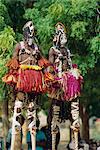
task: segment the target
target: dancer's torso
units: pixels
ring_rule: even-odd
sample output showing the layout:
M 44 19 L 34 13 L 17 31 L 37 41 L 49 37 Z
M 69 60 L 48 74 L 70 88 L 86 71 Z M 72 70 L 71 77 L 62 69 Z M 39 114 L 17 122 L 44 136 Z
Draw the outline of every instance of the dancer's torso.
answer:
M 20 64 L 29 65 L 37 65 L 38 63 L 38 61 L 39 51 L 36 44 L 33 44 L 31 47 L 27 46 L 23 41 L 19 43 L 18 59 L 18 60 Z

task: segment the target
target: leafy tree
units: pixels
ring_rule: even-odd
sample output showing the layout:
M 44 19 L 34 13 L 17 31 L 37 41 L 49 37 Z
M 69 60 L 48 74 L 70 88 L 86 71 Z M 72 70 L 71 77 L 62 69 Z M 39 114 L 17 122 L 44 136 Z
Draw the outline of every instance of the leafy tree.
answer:
M 1 88 L 0 93 L 0 100 L 2 100 L 3 93 L 4 93 L 3 91 L 4 83 L 2 83 L 2 77 L 5 73 L 7 70 L 7 68 L 5 66 L 6 63 L 11 56 L 12 55 L 12 51 L 15 41 L 15 34 L 12 28 L 9 26 L 7 25 L 11 25 L 11 20 L 6 6 L 1 0 L 0 2 L 0 22 L 1 20 L 0 29 L 0 90 Z
M 5 27 L 4 30 L 0 32 L 0 84 L 1 82 L 0 86 L 1 90 L 0 91 L 0 100 L 2 100 L 3 92 L 4 94 L 3 89 L 4 91 L 3 87 L 5 87 L 3 81 L 2 83 L 2 78 L 6 72 L 7 71 L 7 67 L 5 66 L 7 62 L 10 58 L 11 57 L 13 48 L 15 43 L 16 43 L 15 38 L 15 34 L 12 28 L 8 26 L 9 27 Z
M 22 30 L 21 31 L 23 24 L 24 26 L 25 20 L 23 18 L 23 14 L 25 13 L 24 8 L 24 2 L 22 2 L 18 0 L 11 1 L 7 0 L 9 1 L 5 1 L 5 4 L 7 8 L 8 12 L 10 16 L 10 18 L 12 22 L 11 28 L 12 26 L 15 32 L 21 32 Z
M 3 118 L 2 116 L 3 125 L 4 141 L 4 147 L 7 147 L 5 146 L 6 144 L 6 137 L 8 130 L 9 125 L 8 122 L 8 101 L 9 97 L 8 90 L 7 86 L 2 82 L 2 78 L 6 72 L 7 70 L 6 66 L 5 65 L 12 54 L 13 44 L 14 46 L 15 40 L 15 34 L 13 30 L 10 26 L 7 26 L 8 20 L 7 23 L 5 17 L 1 17 L 4 15 L 2 13 L 2 16 L 0 16 L 0 21 L 2 18 L 2 24 L 0 24 L 0 101 L 4 102 L 1 104 L 3 104 L 2 107 L 2 114 Z

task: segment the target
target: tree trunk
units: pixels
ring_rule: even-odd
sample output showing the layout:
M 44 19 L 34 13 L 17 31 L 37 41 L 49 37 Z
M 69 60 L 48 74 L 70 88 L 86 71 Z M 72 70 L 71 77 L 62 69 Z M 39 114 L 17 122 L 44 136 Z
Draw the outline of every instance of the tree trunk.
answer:
M 87 112 L 86 107 L 81 104 L 80 105 L 80 116 L 82 120 L 82 139 L 84 139 L 87 143 L 89 140 L 89 117 Z
M 9 127 L 8 118 L 8 102 L 5 98 L 5 100 L 3 100 L 2 113 L 3 129 L 4 143 L 4 150 L 6 150 L 6 138 L 8 131 Z

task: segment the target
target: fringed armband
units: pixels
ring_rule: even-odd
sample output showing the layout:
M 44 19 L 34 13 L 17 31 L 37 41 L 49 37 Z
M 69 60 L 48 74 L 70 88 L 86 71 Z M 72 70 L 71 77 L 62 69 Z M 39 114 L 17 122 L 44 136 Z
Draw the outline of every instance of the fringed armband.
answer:
M 38 62 L 38 64 L 40 67 L 44 67 L 45 68 L 49 66 L 50 64 L 50 62 L 46 59 L 42 57 Z
M 6 65 L 9 69 L 15 69 L 15 70 L 19 68 L 19 64 L 16 58 L 12 58 Z

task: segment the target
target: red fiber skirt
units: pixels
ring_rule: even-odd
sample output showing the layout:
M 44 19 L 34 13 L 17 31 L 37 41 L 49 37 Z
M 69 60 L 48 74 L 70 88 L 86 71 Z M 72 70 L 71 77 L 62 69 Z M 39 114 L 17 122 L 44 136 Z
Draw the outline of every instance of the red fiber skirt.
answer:
M 26 69 L 27 70 L 19 69 L 18 76 L 18 80 L 16 86 L 17 90 L 19 90 L 25 92 L 33 92 L 31 91 L 38 92 L 43 92 L 44 90 L 44 83 L 42 71 L 38 70 Z
M 82 80 L 80 75 L 79 79 L 76 79 L 73 75 L 69 73 L 65 73 L 63 76 L 63 82 L 64 96 L 64 100 L 69 101 L 73 100 L 74 99 L 78 96 L 80 96 L 81 88 Z

